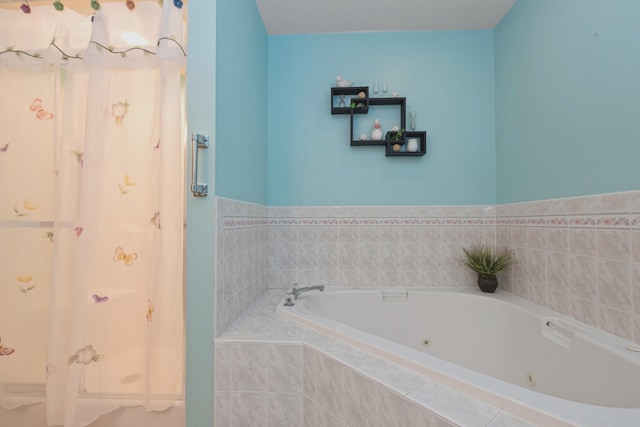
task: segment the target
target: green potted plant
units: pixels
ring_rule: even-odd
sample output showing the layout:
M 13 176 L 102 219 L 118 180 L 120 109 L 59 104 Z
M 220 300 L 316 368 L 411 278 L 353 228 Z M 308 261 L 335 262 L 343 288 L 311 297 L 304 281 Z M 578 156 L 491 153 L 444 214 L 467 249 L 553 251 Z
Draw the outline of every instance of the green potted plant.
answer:
M 353 112 L 362 113 L 367 113 L 368 111 L 368 99 L 362 99 L 357 102 L 352 100 L 350 107 Z
M 496 251 L 487 245 L 475 245 L 468 248 L 463 248 L 464 256 L 460 258 L 461 263 L 468 267 L 478 274 L 477 284 L 483 292 L 494 293 L 498 285 L 497 274 L 505 269 L 514 263 L 512 252 L 505 248 Z
M 394 126 L 390 132 L 389 130 L 386 134 L 386 138 L 389 143 L 394 144 L 403 145 L 405 142 L 405 129 L 399 128 L 398 126 Z

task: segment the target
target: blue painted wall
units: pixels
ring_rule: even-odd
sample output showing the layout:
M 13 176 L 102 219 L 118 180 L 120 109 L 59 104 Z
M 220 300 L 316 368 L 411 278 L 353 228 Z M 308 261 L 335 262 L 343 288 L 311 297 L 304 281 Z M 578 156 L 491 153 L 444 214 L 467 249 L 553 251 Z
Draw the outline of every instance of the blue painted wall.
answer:
M 504 203 L 640 189 L 640 30 L 638 25 L 640 2 L 636 0 L 518 0 L 495 30 L 497 191 L 498 203 Z
M 217 39 L 215 46 L 217 52 L 216 143 L 216 195 L 266 205 L 267 199 L 267 35 L 254 0 L 218 1 L 217 20 Z
M 268 205 L 419 205 L 442 204 L 495 204 L 494 65 L 492 31 L 366 33 L 269 36 L 268 149 Z M 374 81 L 386 82 L 389 89 L 407 97 L 407 111 L 417 110 L 417 130 L 426 130 L 428 134 L 428 154 L 421 158 L 385 158 L 383 147 L 349 147 L 349 115 L 330 115 L 330 89 L 339 73 L 359 86 L 372 86 Z M 377 112 L 363 116 L 363 128 L 368 134 Z M 397 120 L 381 118 L 383 126 L 388 130 Z
M 213 424 L 214 340 L 215 214 L 215 198 L 211 197 L 215 187 L 217 195 L 266 204 L 266 107 L 267 51 L 266 34 L 254 2 L 250 0 L 211 1 L 193 2 L 189 7 L 189 43 L 187 93 L 188 131 L 215 135 L 210 150 L 201 150 L 199 181 L 209 183 L 210 197 L 193 197 L 187 187 L 186 274 L 186 381 L 185 388 L 186 426 L 193 427 Z
M 190 177 L 186 176 L 185 183 L 187 227 L 186 231 L 185 282 L 186 359 L 185 367 L 186 371 L 185 393 L 186 427 L 212 425 L 202 420 L 213 420 L 214 374 L 214 316 L 215 244 L 215 197 L 193 197 L 190 191 Z M 202 2 L 191 2 L 189 9 L 187 73 L 187 95 L 188 129 L 189 135 L 194 132 L 214 135 L 215 129 L 216 95 L 215 73 L 216 69 L 215 30 L 217 0 Z M 215 149 L 200 151 L 201 160 L 200 181 L 209 183 L 211 193 L 215 187 L 214 176 Z M 189 158 L 186 164 L 190 164 L 191 150 L 187 150 Z

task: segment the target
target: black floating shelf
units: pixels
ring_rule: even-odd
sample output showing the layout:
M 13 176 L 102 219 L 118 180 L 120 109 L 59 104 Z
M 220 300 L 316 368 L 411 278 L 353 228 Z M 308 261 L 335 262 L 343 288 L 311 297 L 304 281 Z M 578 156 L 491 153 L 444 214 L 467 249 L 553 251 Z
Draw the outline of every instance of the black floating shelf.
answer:
M 369 110 L 369 98 L 351 98 L 350 103 L 354 106 L 353 110 L 353 114 L 367 114 Z
M 393 151 L 394 141 L 385 141 L 386 149 L 385 155 L 388 157 L 420 157 L 425 155 L 426 153 L 427 136 L 426 131 L 406 131 L 405 134 L 407 142 L 401 146 L 401 151 Z M 418 150 L 415 152 L 411 152 L 405 150 L 408 144 L 408 140 L 412 138 L 418 139 Z
M 386 141 L 384 140 L 351 140 L 350 145 L 353 146 L 384 146 L 386 145 Z
M 363 109 L 354 109 L 354 114 L 366 114 L 368 111 L 369 87 L 331 87 L 331 114 L 351 114 L 350 102 L 362 100 L 363 103 L 367 102 L 367 107 Z M 345 107 L 338 107 L 341 95 L 344 96 L 345 103 L 349 102 L 349 104 Z M 365 96 L 364 98 L 357 98 L 351 99 L 354 95 L 357 96 L 360 92 L 364 92 Z
M 400 127 L 405 129 L 406 123 L 406 98 L 402 97 L 386 97 L 384 98 L 368 98 L 368 112 L 372 107 L 379 106 L 388 106 L 399 107 L 399 117 Z M 350 114 L 350 146 L 385 146 L 386 142 L 384 139 L 375 141 L 371 140 L 363 140 L 355 139 L 359 137 L 354 134 L 354 115 L 358 112 L 354 109 L 353 114 Z
M 350 146 L 354 147 L 375 146 L 381 146 L 385 147 L 385 155 L 388 157 L 420 157 L 426 155 L 427 136 L 426 131 L 406 131 L 404 140 L 400 143 L 385 139 L 379 140 L 359 139 L 359 136 L 354 135 L 354 116 L 357 114 L 368 114 L 373 106 L 375 112 L 375 106 L 388 106 L 399 107 L 399 120 L 401 129 L 406 129 L 406 97 L 383 97 L 369 98 L 369 87 L 358 86 L 356 87 L 331 87 L 331 114 L 346 114 L 350 115 Z M 414 138 L 418 140 L 418 149 L 414 152 L 407 151 L 408 139 Z M 342 98 L 344 101 L 345 107 L 338 107 Z M 364 93 L 364 98 L 359 96 L 361 92 Z M 397 151 L 392 150 L 398 144 Z M 350 107 L 354 104 L 354 108 Z M 349 103 L 347 106 L 347 99 Z

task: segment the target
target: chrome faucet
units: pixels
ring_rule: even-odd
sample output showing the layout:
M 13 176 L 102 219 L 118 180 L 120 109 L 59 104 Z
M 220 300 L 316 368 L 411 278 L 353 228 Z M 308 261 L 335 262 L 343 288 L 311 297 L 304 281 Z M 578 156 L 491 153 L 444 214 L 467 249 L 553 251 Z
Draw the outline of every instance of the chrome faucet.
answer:
M 319 290 L 320 292 L 324 291 L 325 286 L 323 285 L 318 285 L 310 286 L 299 288 L 298 289 L 294 283 L 294 286 L 291 291 L 291 295 L 292 293 L 294 297 L 294 300 L 297 300 L 298 296 L 303 293 L 306 292 L 314 290 Z
M 297 299 L 300 294 L 310 291 L 315 290 L 319 290 L 320 292 L 324 291 L 325 285 L 318 285 L 310 286 L 299 288 L 297 283 L 293 283 L 291 290 L 285 294 L 285 301 L 284 306 L 290 307 L 295 305 L 293 301 Z

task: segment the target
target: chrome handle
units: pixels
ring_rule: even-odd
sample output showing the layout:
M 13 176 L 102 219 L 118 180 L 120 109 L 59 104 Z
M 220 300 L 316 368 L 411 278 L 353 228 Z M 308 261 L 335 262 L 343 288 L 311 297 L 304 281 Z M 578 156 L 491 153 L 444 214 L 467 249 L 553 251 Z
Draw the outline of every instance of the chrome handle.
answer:
M 199 148 L 209 148 L 209 135 L 193 133 L 191 138 L 192 142 L 191 174 L 191 190 L 194 196 L 198 197 L 200 196 L 208 196 L 208 185 L 205 183 L 197 183 L 198 175 L 198 156 Z

